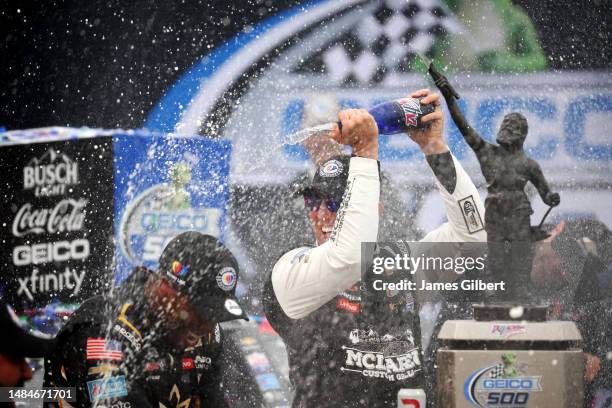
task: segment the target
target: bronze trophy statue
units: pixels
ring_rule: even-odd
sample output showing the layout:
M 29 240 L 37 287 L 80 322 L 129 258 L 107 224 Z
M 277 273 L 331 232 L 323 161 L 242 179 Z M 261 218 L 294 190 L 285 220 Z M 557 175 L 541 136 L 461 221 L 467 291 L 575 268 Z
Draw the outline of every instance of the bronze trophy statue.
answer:
M 428 71 L 446 101 L 451 117 L 466 141 L 476 155 L 487 186 L 488 195 L 485 201 L 485 225 L 489 250 L 489 271 L 492 279 L 505 280 L 507 289 L 504 295 L 497 299 L 511 301 L 526 300 L 532 262 L 532 242 L 546 238 L 547 234 L 541 228 L 542 223 L 536 227 L 531 227 L 530 218 L 533 211 L 524 187 L 530 181 L 536 188 L 543 201 L 552 208 L 560 203 L 560 194 L 552 192 L 537 162 L 526 155 L 522 148 L 528 132 L 528 122 L 522 114 L 514 112 L 505 115 L 496 137 L 497 145 L 485 141 L 468 123 L 456 102 L 459 96 L 446 78 L 436 70 L 432 63 L 425 60 L 428 66 Z

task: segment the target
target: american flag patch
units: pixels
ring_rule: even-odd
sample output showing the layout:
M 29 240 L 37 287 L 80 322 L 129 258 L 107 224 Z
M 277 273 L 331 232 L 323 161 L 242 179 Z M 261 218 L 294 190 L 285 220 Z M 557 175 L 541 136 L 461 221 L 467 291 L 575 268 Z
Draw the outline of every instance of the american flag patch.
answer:
M 86 355 L 86 360 L 123 360 L 123 354 L 121 348 L 121 344 L 117 341 L 111 340 L 107 340 L 103 338 L 87 338 Z

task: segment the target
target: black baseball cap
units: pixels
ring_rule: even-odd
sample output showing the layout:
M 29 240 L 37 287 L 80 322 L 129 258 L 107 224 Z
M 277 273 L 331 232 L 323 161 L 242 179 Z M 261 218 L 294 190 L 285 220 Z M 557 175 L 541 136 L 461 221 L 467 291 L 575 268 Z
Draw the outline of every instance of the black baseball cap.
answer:
M 50 353 L 55 346 L 55 339 L 51 337 L 35 331 L 24 329 L 14 311 L 4 300 L 0 299 L 0 330 L 2 333 L 0 336 L 0 354 L 6 355 L 10 357 L 19 358 L 27 357 L 34 358 L 40 358 Z
M 213 236 L 191 231 L 180 234 L 171 240 L 164 249 L 160 258 L 158 272 L 167 278 L 176 288 L 180 292 L 186 295 L 194 308 L 205 318 L 210 318 L 218 322 L 240 319 L 248 320 L 235 296 L 235 292 L 239 269 L 237 261 L 229 249 Z
M 297 192 L 304 196 L 308 196 L 324 198 L 331 198 L 338 202 L 341 202 L 346 186 L 348 178 L 350 160 L 350 156 L 344 155 L 338 155 L 328 159 L 318 167 L 314 175 L 312 182 Z

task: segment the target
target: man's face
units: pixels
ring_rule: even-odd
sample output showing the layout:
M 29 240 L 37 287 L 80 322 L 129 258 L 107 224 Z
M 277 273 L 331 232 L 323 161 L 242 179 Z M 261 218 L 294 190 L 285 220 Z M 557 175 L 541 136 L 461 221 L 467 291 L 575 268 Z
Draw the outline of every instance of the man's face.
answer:
M 30 367 L 27 363 L 24 358 L 18 358 L 6 356 L 7 355 L 0 354 L 0 386 L 9 387 L 20 387 L 24 385 L 25 381 L 28 381 L 32 379 L 32 371 Z
M 200 316 L 191 304 L 186 295 L 176 290 L 167 280 L 162 278 L 156 285 L 155 292 L 156 294 L 153 298 L 157 308 L 163 311 L 163 318 L 168 329 L 169 333 L 169 340 L 176 346 L 182 349 L 195 346 L 201 337 L 212 332 L 214 325 L 207 322 L 202 321 L 200 317 L 205 318 L 214 318 L 211 316 Z
M 330 236 L 336 219 L 339 203 L 332 199 L 322 199 L 315 197 L 305 197 L 305 206 L 307 210 L 312 230 L 318 245 L 326 243 Z

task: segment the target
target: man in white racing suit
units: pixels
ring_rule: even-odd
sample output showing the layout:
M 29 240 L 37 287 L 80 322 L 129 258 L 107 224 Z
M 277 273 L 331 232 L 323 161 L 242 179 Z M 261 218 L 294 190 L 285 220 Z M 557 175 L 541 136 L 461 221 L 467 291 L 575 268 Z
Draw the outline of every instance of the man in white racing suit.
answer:
M 400 388 L 424 388 L 419 316 L 413 302 L 407 301 L 413 294 L 408 294 L 401 303 L 387 303 L 385 309 L 373 307 L 363 297 L 359 286 L 362 279 L 361 243 L 376 242 L 378 234 L 380 185 L 379 176 L 377 126 L 366 110 L 346 110 L 339 113 L 343 131 L 336 130 L 332 136 L 335 140 L 353 147 L 352 157 L 335 157 L 327 160 L 317 170 L 312 185 L 303 192 L 305 203 L 317 246 L 296 248 L 286 253 L 278 260 L 266 281 L 264 289 L 264 307 L 268 320 L 285 342 L 288 352 L 291 380 L 296 388 L 293 407 L 309 407 L 318 405 L 328 407 L 393 406 Z M 486 242 L 482 219 L 484 208 L 474 184 L 442 140 L 443 118 L 439 95 L 426 90 L 414 92 L 410 97 L 423 97 L 421 104 L 434 103 L 436 111 L 420 119 L 430 126 L 409 132 L 409 137 L 418 144 L 433 172 L 445 207 L 448 222 L 426 235 L 424 242 Z M 416 279 L 424 279 L 417 272 Z

